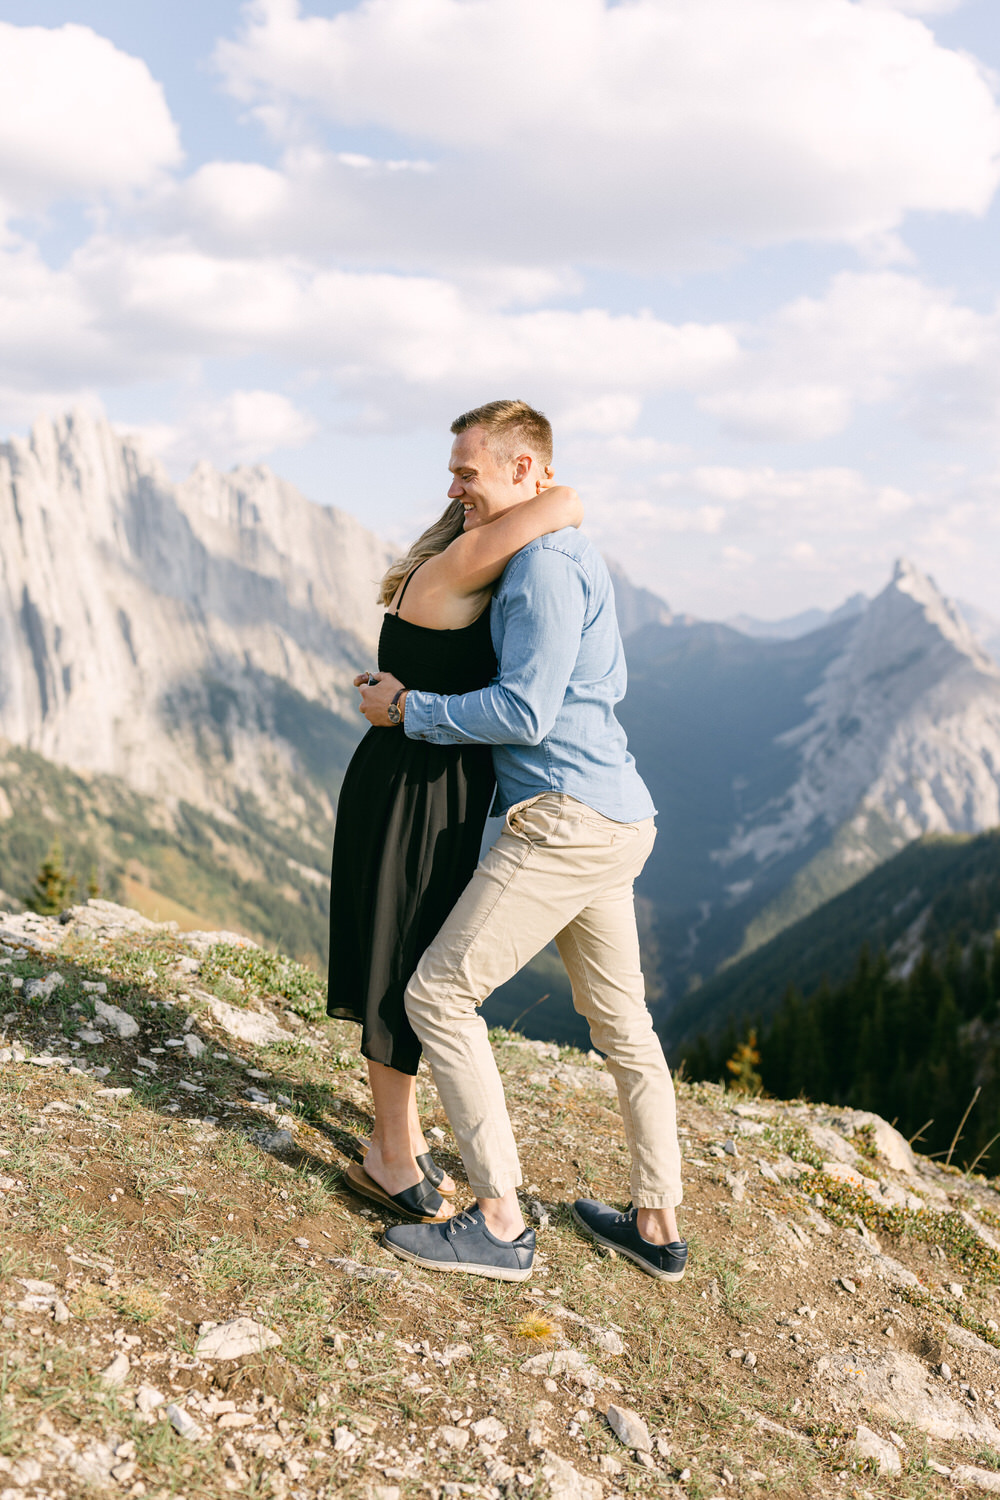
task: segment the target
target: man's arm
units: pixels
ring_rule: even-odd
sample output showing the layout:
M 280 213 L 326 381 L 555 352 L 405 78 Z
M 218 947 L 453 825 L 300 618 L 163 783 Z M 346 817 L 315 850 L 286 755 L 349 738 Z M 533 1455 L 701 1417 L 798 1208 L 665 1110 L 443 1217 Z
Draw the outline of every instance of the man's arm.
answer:
M 587 605 L 587 579 L 578 561 L 555 549 L 542 547 L 512 565 L 514 572 L 505 579 L 503 600 L 504 636 L 498 681 L 485 689 L 464 695 L 445 696 L 408 690 L 404 710 L 404 729 L 410 737 L 440 744 L 471 743 L 536 745 L 549 733 L 561 708 L 578 654 Z M 362 698 L 376 701 L 390 686 L 384 678 L 377 688 L 362 690 Z

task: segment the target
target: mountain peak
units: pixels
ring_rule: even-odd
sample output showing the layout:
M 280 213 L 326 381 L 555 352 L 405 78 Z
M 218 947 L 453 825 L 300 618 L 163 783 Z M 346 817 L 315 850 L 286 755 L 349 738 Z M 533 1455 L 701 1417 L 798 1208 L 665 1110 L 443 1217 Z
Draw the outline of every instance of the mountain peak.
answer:
M 908 616 L 915 604 L 927 625 L 954 648 L 967 657 L 982 671 L 996 673 L 995 664 L 979 642 L 957 605 L 942 593 L 933 579 L 908 559 L 900 558 L 896 562 L 891 580 L 885 590 L 873 600 L 870 608 L 873 627 L 881 630 L 887 623 L 886 615 L 897 613 L 902 604 Z

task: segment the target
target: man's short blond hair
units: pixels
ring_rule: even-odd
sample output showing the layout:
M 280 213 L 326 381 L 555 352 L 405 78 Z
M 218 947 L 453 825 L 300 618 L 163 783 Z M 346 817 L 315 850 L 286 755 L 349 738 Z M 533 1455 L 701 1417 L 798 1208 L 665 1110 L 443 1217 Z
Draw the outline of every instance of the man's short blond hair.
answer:
M 522 452 L 530 452 L 545 466 L 551 466 L 553 450 L 552 426 L 544 415 L 522 400 L 493 400 L 458 417 L 451 425 L 451 432 L 456 435 L 474 427 L 481 427 L 486 431 L 488 444 L 498 462 L 506 463 Z

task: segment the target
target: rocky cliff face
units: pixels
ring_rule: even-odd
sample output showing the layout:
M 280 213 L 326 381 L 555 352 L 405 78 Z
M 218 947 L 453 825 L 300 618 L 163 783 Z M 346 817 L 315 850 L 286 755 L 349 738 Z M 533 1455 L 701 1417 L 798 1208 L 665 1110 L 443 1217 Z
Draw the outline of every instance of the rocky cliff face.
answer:
M 888 587 L 860 614 L 843 647 L 807 700 L 808 717 L 777 740 L 778 747 L 796 750 L 799 760 L 795 781 L 736 829 L 721 857 L 726 862 L 750 853 L 758 864 L 808 844 L 819 830 L 834 831 L 847 821 L 858 840 L 874 842 L 888 824 L 899 846 L 927 832 L 979 832 L 1000 823 L 1000 670 L 977 641 L 957 609 L 939 593 L 932 581 L 908 563 L 900 562 Z
M 981 832 L 1000 824 L 1000 670 L 957 610 L 923 573 L 901 562 L 886 588 L 863 608 L 795 640 L 759 640 L 716 624 L 648 626 L 629 640 L 630 690 L 622 714 L 634 753 L 661 812 L 661 836 L 639 888 L 661 913 L 660 950 L 672 1006 L 677 1004 L 695 975 L 705 980 L 724 961 L 754 948 L 843 890 L 923 833 Z
M 40 420 L 29 438 L 0 445 L 0 736 L 82 770 L 110 772 L 155 797 L 224 809 L 250 793 L 267 814 L 282 820 L 305 814 L 310 777 L 293 722 L 348 745 L 356 732 L 349 677 L 373 657 L 378 620 L 374 586 L 389 556 L 384 545 L 351 516 L 310 502 L 262 466 L 221 474 L 204 464 L 176 487 L 138 442 L 116 435 L 108 424 L 78 413 L 57 421 Z

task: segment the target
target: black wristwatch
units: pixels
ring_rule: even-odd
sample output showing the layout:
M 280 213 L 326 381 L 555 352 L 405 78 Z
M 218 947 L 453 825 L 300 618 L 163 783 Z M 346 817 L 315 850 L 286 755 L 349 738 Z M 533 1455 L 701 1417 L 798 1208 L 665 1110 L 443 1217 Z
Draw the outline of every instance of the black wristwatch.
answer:
M 390 725 L 397 726 L 403 722 L 403 712 L 398 705 L 400 697 L 408 690 L 405 687 L 397 691 L 387 709 L 387 715 Z

